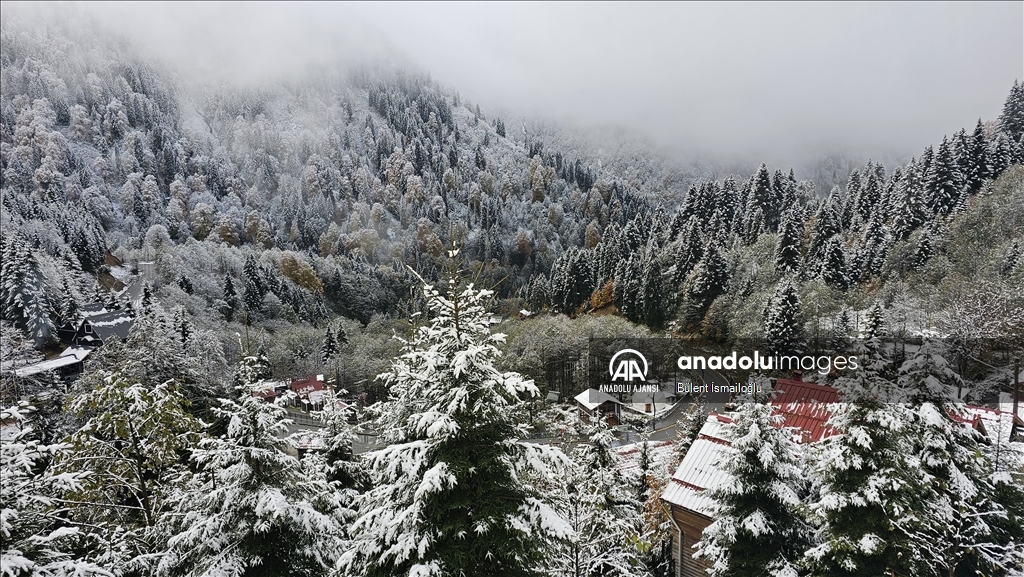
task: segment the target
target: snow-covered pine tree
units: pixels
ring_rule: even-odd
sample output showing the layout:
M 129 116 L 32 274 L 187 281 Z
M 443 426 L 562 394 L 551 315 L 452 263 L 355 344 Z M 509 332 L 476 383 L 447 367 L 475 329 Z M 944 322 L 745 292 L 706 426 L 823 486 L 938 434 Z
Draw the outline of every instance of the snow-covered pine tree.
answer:
M 1024 84 L 1015 80 L 1008 96 L 1004 104 L 1003 110 L 999 116 L 998 121 L 999 130 L 1006 134 L 1012 140 L 1019 140 L 1024 132 Z
M 516 373 L 501 373 L 493 366 L 503 334 L 490 334 L 486 304 L 491 292 L 462 285 L 455 272 L 450 270 L 445 295 L 431 285 L 424 285 L 424 295 L 433 318 L 419 328 L 404 352 L 382 377 L 391 394 L 380 419 L 381 439 L 388 447 L 364 455 L 373 488 L 361 497 L 360 517 L 352 526 L 353 543 L 340 560 L 338 574 L 376 576 L 537 575 L 553 540 L 569 538 L 572 529 L 531 481 L 553 483 L 557 472 L 568 466 L 567 458 L 555 447 L 522 442 L 527 433 L 523 424 L 524 398 L 537 395 L 535 384 Z
M 77 485 L 62 495 L 71 501 L 74 521 L 88 527 L 97 540 L 90 558 L 121 573 L 129 569 L 145 573 L 154 547 L 154 525 L 172 491 L 181 468 L 181 453 L 195 444 L 203 424 L 186 412 L 187 401 L 182 397 L 173 380 L 152 386 L 143 385 L 120 372 L 102 372 L 91 376 L 97 383 L 93 389 L 74 399 L 68 407 L 71 412 L 87 420 L 81 428 L 66 439 L 68 450 L 60 453 L 55 461 L 55 471 L 67 475 L 89 472 Z
M 766 165 L 762 163 L 753 177 L 752 187 L 747 208 L 748 213 L 760 208 L 764 230 L 770 232 L 777 230 L 780 208 L 778 202 L 782 200 L 777 197 L 771 179 L 771 175 Z M 752 227 L 748 227 L 749 232 Z
M 284 437 L 290 423 L 283 408 L 254 397 L 251 392 L 259 386 L 263 363 L 258 357 L 245 357 L 238 370 L 238 381 L 242 383 L 237 400 L 222 399 L 219 415 L 229 420 L 226 434 L 219 438 L 205 438 L 192 452 L 191 459 L 196 469 L 185 488 L 173 498 L 173 510 L 161 517 L 161 528 L 168 534 L 167 550 L 161 558 L 155 574 L 163 576 L 302 577 L 322 576 L 332 566 L 341 548 L 345 513 L 340 497 L 322 476 L 308 474 L 299 460 L 285 452 L 287 441 Z
M 226 275 L 225 279 L 223 292 L 224 296 L 224 305 L 222 312 L 228 322 L 232 321 L 235 314 L 239 307 L 239 300 L 234 285 L 233 281 L 230 275 Z
M 800 258 L 800 247 L 803 237 L 803 226 L 802 211 L 797 209 L 790 209 L 783 213 L 782 220 L 779 231 L 775 253 L 775 267 L 778 272 L 795 272 L 799 266 Z
M 815 215 L 812 228 L 810 245 L 806 255 L 806 262 L 812 266 L 818 263 L 822 257 L 825 247 L 829 240 L 841 231 L 839 219 L 835 206 L 839 201 L 839 193 L 837 188 L 833 188 L 831 194 L 821 205 Z
M 862 367 L 851 376 L 838 379 L 836 385 L 842 396 L 842 402 L 832 406 L 828 426 L 837 433 L 816 444 L 810 455 L 812 478 L 818 489 L 817 497 L 810 506 L 810 519 L 818 529 L 817 544 L 806 552 L 805 561 L 812 575 L 824 577 L 879 575 L 916 575 L 921 562 L 920 543 L 925 485 L 920 474 L 920 463 L 914 456 L 907 432 L 913 417 L 912 413 L 895 393 L 895 384 L 888 376 L 888 362 L 877 340 L 857 341 L 853 351 Z
M 1014 565 L 1021 567 L 1024 562 L 1024 552 L 1019 541 L 1021 531 L 1008 531 L 997 522 L 1007 517 L 1007 506 L 994 500 L 997 495 L 1019 499 L 1024 496 L 1019 487 L 1012 492 L 1013 481 L 1006 476 L 992 475 L 996 468 L 980 445 L 981 434 L 966 424 L 970 422 L 959 396 L 963 382 L 944 357 L 949 353 L 944 344 L 936 339 L 927 339 L 900 368 L 899 382 L 916 417 L 909 423 L 908 436 L 921 463 L 926 525 L 923 529 L 919 546 L 926 566 L 936 575 L 995 574 Z M 1002 492 L 997 490 L 996 483 L 1007 485 Z
M 779 282 L 764 311 L 764 317 L 765 337 L 768 350 L 776 354 L 797 354 L 803 351 L 805 343 L 804 324 L 799 297 L 793 279 L 787 278 Z
M 923 180 L 921 167 L 917 160 L 912 158 L 908 163 L 904 172 L 903 177 L 897 185 L 890 206 L 890 215 L 894 237 L 898 240 L 902 240 L 925 221 L 925 208 L 922 201 L 923 189 Z
M 707 495 L 713 500 L 713 521 L 703 532 L 694 557 L 707 559 L 711 564 L 708 574 L 714 577 L 758 577 L 766 575 L 781 577 L 797 577 L 799 563 L 808 543 L 808 530 L 802 515 L 801 495 L 804 476 L 800 466 L 800 449 L 788 431 L 779 427 L 782 417 L 772 415 L 773 409 L 771 405 L 750 400 L 741 405 L 734 420 L 726 429 L 733 448 L 718 464 L 729 477 L 721 485 L 708 491 Z
M 589 443 L 578 446 L 573 453 L 574 469 L 569 479 L 561 481 L 560 509 L 574 532 L 566 544 L 558 546 L 549 562 L 549 573 L 559 577 L 576 577 L 596 575 L 611 577 L 640 577 L 647 573 L 638 545 L 641 529 L 636 522 L 639 518 L 641 505 L 630 489 L 630 484 L 618 470 L 618 460 L 610 448 L 615 438 L 605 422 L 599 421 L 584 429 L 591 433 Z
M 663 326 L 665 319 L 665 296 L 662 289 L 662 271 L 658 260 L 655 256 L 655 251 L 651 250 L 649 254 L 641 283 L 641 292 L 640 297 L 641 303 L 641 316 L 643 323 L 652 328 L 658 329 Z
M 840 290 L 846 290 L 849 286 L 850 282 L 845 255 L 839 237 L 832 237 L 826 242 L 823 253 L 819 276 L 829 285 Z
M 880 303 L 876 302 L 867 313 L 866 320 L 866 327 L 864 333 L 864 338 L 871 339 L 882 338 L 885 328 L 885 315 Z
M 0 263 L 0 312 L 3 318 L 10 320 L 34 341 L 37 348 L 42 348 L 55 332 L 50 316 L 51 309 L 42 272 L 29 244 L 25 239 L 18 235 L 6 245 L 2 263 Z
M 85 470 L 58 474 L 46 470 L 54 456 L 67 447 L 59 444 L 47 445 L 36 440 L 31 422 L 33 408 L 24 402 L 0 411 L 0 420 L 8 427 L 18 428 L 17 433 L 0 444 L 0 573 L 5 577 L 111 576 L 109 572 L 90 562 L 74 558 L 73 551 L 81 546 L 85 534 L 69 522 L 67 509 L 62 507 L 57 495 L 80 490 L 82 479 L 89 475 Z
M 918 240 L 912 260 L 913 267 L 921 267 L 932 257 L 935 252 L 935 238 L 938 234 L 937 227 L 934 222 L 924 227 Z
M 317 431 L 324 448 L 310 458 L 321 460 L 327 481 L 335 485 L 336 489 L 345 493 L 345 506 L 353 507 L 355 495 L 365 487 L 367 479 L 360 462 L 355 458 L 353 446 L 356 426 L 349 422 L 349 412 L 352 408 L 346 406 L 340 397 L 347 392 L 343 390 L 335 392 L 331 390 L 325 395 L 323 409 L 315 415 L 325 425 Z
M 934 215 L 946 215 L 952 212 L 956 207 L 957 202 L 960 198 L 962 177 L 953 156 L 952 147 L 948 138 L 944 137 L 930 165 L 926 178 L 927 199 L 928 207 Z
M 338 353 L 338 348 L 334 333 L 329 325 L 325 331 L 324 341 L 320 351 L 320 358 L 324 363 L 328 363 L 332 357 L 333 357 Z

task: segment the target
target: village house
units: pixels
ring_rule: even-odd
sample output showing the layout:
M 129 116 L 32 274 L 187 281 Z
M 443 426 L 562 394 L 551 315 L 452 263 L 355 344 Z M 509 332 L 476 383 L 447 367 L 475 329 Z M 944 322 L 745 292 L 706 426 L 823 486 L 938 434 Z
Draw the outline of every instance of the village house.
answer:
M 574 397 L 581 420 L 588 422 L 592 419 L 605 419 L 609 426 L 617 426 L 621 421 L 621 408 L 624 404 L 607 393 L 592 388 L 586 390 Z
M 71 340 L 72 346 L 95 347 L 101 346 L 106 342 L 115 337 L 126 341 L 133 323 L 131 315 L 126 311 L 117 310 L 83 318 Z
M 69 345 L 58 356 L 32 364 L 18 367 L 5 363 L 2 371 L 12 373 L 18 379 L 32 379 L 49 372 L 54 374 L 66 383 L 73 381 L 83 372 L 85 359 L 93 350 L 113 338 L 127 339 L 133 323 L 132 317 L 125 311 L 108 311 L 102 303 L 91 303 L 82 306 L 79 311 L 80 321 L 64 323 L 58 330 L 58 338 L 62 344 Z

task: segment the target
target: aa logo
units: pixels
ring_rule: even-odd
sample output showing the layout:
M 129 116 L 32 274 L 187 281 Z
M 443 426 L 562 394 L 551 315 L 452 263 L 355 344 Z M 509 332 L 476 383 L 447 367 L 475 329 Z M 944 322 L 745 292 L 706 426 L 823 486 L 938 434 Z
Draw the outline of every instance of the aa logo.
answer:
M 609 363 L 609 372 L 612 381 L 622 380 L 627 381 L 632 381 L 636 378 L 644 382 L 648 369 L 648 364 L 646 358 L 639 352 L 633 349 L 622 349 L 614 354 Z M 624 354 L 626 356 L 616 364 L 617 359 Z M 642 371 L 638 361 L 642 362 Z

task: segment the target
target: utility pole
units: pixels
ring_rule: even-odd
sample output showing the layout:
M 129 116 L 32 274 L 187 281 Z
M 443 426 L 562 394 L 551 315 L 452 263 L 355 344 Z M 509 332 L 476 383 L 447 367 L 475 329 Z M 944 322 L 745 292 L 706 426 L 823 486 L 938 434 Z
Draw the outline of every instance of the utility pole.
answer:
M 1011 441 L 1017 438 L 1019 431 L 1020 433 L 1017 423 L 1019 418 L 1020 386 L 1020 361 L 1018 358 L 1014 363 L 1014 368 L 1013 375 L 1014 379 L 1013 400 L 1012 410 L 1013 410 L 1010 438 Z

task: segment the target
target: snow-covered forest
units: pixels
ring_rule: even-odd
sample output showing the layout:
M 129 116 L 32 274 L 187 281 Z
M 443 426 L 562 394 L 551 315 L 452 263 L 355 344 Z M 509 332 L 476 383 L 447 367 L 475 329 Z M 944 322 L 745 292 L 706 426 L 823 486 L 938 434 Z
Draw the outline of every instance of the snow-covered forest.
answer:
M 257 88 L 184 82 L 126 40 L 78 23 L 54 21 L 37 26 L 5 18 L 0 29 L 0 329 L 2 429 L 0 576 L 66 576 L 669 576 L 679 571 L 671 514 L 661 495 L 705 421 L 699 410 L 679 419 L 663 446 L 580 416 L 571 398 L 590 387 L 583 367 L 590 338 L 666 336 L 723 351 L 741 342 L 788 354 L 855 349 L 874 361 L 854 375 L 804 375 L 846 395 L 827 420 L 833 434 L 816 443 L 795 443 L 763 398 L 739 404 L 725 429 L 733 450 L 719 464 L 734 484 L 709 491 L 715 519 L 694 551 L 714 575 L 1023 575 L 1024 560 L 1024 442 L 973 430 L 964 406 L 991 407 L 1012 396 L 1024 353 L 1024 83 L 1012 82 L 1000 115 L 949 131 L 901 165 L 870 162 L 840 171 L 832 161 L 805 179 L 786 165 L 727 175 L 712 163 L 684 166 L 637 142 L 595 143 L 548 122 L 501 117 L 418 69 L 366 64 Z M 309 374 L 322 396 L 285 390 Z

